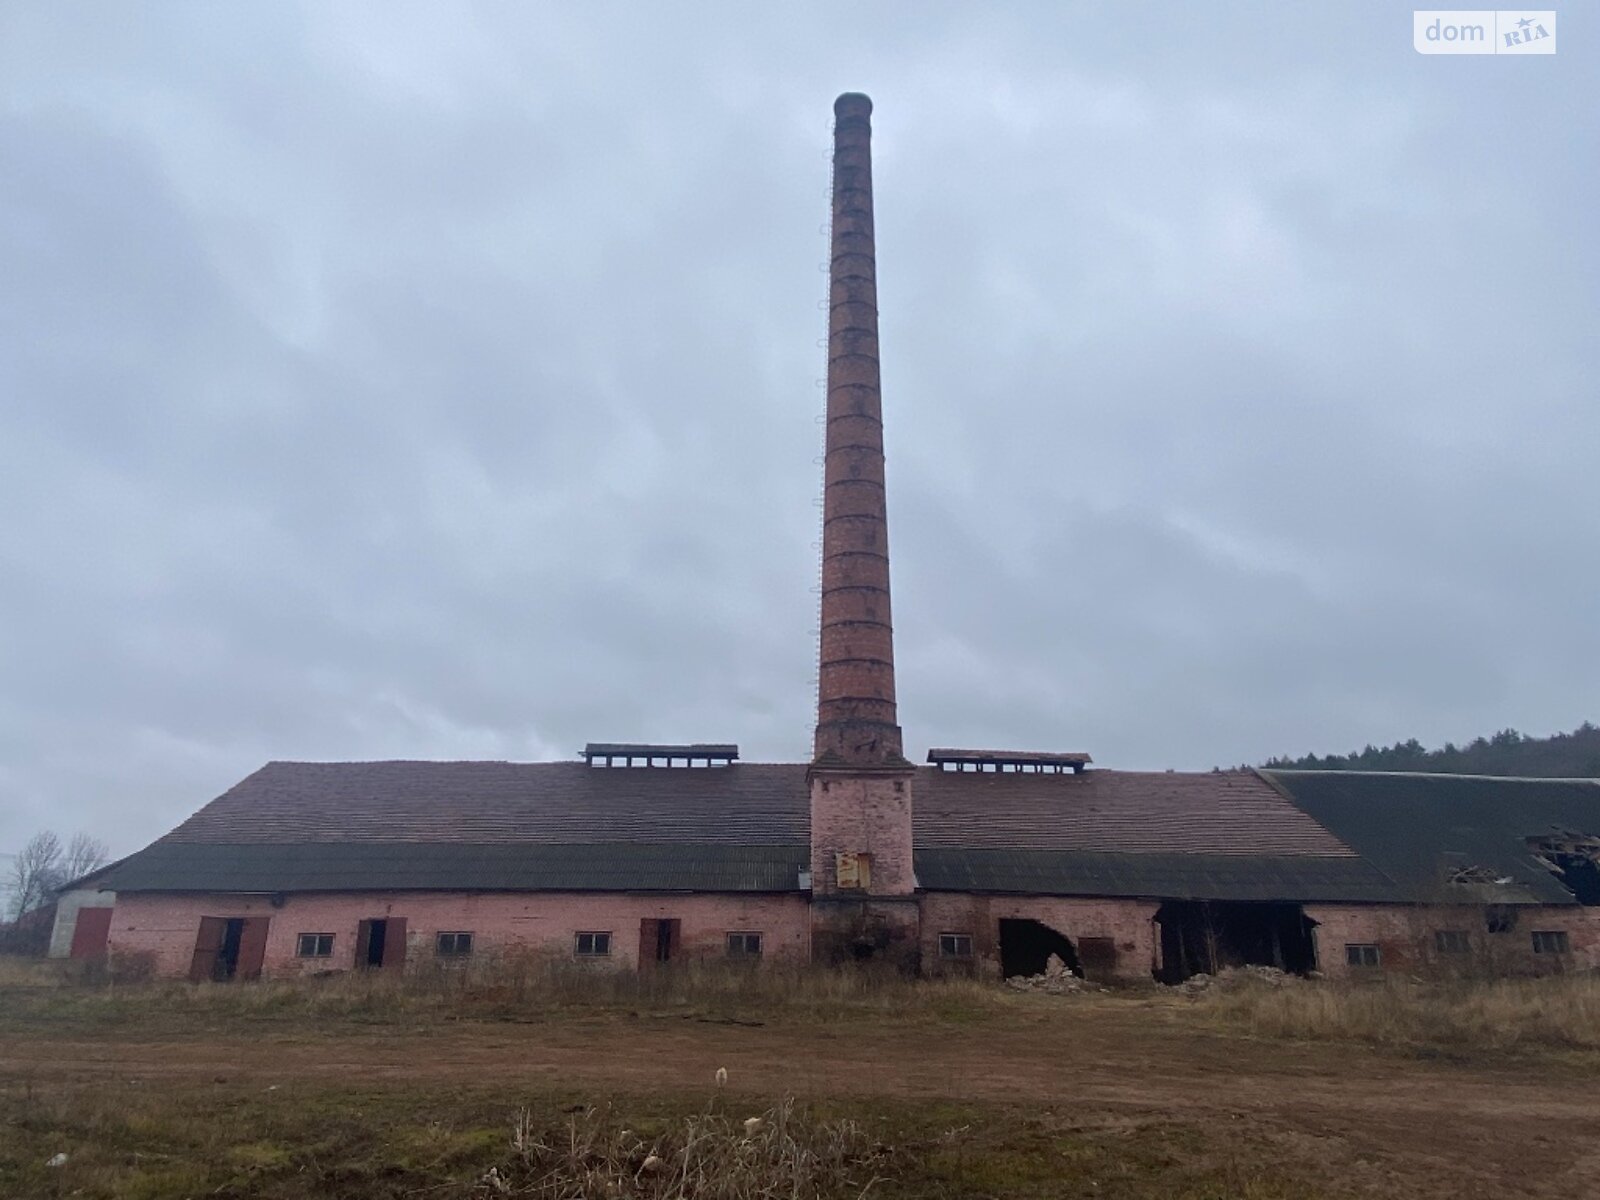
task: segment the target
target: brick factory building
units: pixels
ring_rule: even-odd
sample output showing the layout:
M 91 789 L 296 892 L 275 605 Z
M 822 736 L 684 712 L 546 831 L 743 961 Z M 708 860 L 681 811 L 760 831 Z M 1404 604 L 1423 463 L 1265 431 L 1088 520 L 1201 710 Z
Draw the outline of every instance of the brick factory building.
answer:
M 1171 981 L 1229 964 L 1258 963 L 1335 975 L 1398 969 L 1541 971 L 1600 966 L 1600 781 L 1258 771 L 1145 773 L 1095 769 L 1086 754 L 934 749 L 920 766 L 907 759 L 896 710 L 879 358 L 868 98 L 847 93 L 836 102 L 819 695 L 813 758 L 806 764 L 745 764 L 734 746 L 591 745 L 579 761 L 525 764 L 498 762 L 269 763 L 149 847 L 76 884 L 62 919 L 92 913 L 83 931 L 57 930 L 60 952 L 149 956 L 160 974 L 205 979 L 272 977 L 350 968 L 394 969 L 528 952 L 647 970 L 680 961 L 889 959 L 910 969 L 1034 974 L 1053 953 L 1090 978 Z

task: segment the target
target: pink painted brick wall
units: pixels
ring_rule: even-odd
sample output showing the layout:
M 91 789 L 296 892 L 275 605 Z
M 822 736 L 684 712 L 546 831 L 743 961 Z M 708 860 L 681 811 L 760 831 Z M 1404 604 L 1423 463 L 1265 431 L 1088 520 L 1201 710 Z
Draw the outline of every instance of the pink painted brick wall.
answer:
M 1499 974 L 1537 973 L 1600 967 L 1600 909 L 1562 906 L 1514 906 L 1516 926 L 1507 932 L 1490 934 L 1486 926 L 1487 909 L 1481 905 L 1410 907 L 1368 905 L 1307 905 L 1303 911 L 1319 925 L 1315 930 L 1319 971 L 1331 978 L 1351 978 L 1368 972 L 1348 965 L 1345 947 L 1350 944 L 1378 944 L 1384 970 L 1418 973 L 1442 971 Z M 1535 954 L 1532 947 L 1533 931 L 1567 931 L 1572 952 L 1567 955 Z M 1456 930 L 1468 933 L 1471 949 L 1468 954 L 1440 953 L 1435 945 L 1435 931 Z
M 1000 919 L 1018 918 L 1037 920 L 1067 937 L 1076 946 L 1083 937 L 1110 938 L 1118 951 L 1114 977 L 1131 982 L 1151 980 L 1158 943 L 1153 921 L 1158 905 L 1148 901 L 1061 897 L 989 896 L 931 891 L 921 896 L 922 957 L 931 972 L 939 970 L 939 934 L 944 933 L 970 933 L 974 940 L 974 954 L 980 970 L 998 975 L 1001 969 L 998 941 Z
M 681 921 L 680 954 L 684 960 L 719 960 L 725 957 L 728 931 L 761 932 L 764 960 L 803 962 L 809 955 L 809 910 L 803 895 L 706 894 L 677 896 L 606 893 L 419 893 L 290 894 L 282 907 L 273 907 L 265 897 L 221 894 L 122 894 L 117 900 L 110 938 L 113 953 L 151 953 L 162 976 L 184 976 L 189 970 L 201 917 L 270 917 L 263 977 L 280 978 L 306 972 L 349 968 L 353 965 L 359 921 L 377 918 L 406 918 L 408 968 L 434 959 L 437 932 L 473 932 L 475 958 L 516 948 L 572 957 L 575 931 L 608 931 L 613 933 L 611 963 L 624 969 L 638 967 L 642 918 L 675 918 Z M 333 957 L 300 959 L 296 954 L 298 933 L 334 933 Z
M 912 781 L 909 775 L 818 773 L 811 782 L 811 830 L 813 891 L 824 896 L 838 891 L 835 856 L 838 852 L 869 853 L 872 857 L 870 895 L 911 895 L 915 886 L 912 852 Z

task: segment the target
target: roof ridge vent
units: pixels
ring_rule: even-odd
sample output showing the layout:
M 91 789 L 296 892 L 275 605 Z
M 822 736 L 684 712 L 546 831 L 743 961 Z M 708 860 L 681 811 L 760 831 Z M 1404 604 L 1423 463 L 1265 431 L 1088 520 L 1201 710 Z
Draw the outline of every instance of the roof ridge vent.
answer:
M 704 767 L 729 766 L 740 757 L 737 744 L 694 743 L 690 744 L 602 743 L 588 743 L 581 754 L 588 766 L 595 767 Z
M 995 773 L 1060 774 L 1068 772 L 1079 775 L 1092 760 L 1090 754 L 1075 752 L 1044 752 L 935 748 L 929 750 L 927 761 L 943 770 L 952 772 L 971 771 Z

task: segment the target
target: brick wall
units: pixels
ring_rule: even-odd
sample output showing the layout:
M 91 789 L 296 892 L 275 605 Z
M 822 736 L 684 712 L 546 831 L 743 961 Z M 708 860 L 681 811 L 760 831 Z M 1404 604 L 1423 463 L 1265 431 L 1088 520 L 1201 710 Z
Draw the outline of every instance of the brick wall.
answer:
M 638 967 L 641 919 L 675 918 L 681 921 L 680 955 L 685 960 L 720 960 L 725 956 L 728 931 L 762 932 L 764 960 L 803 961 L 809 953 L 809 919 L 804 896 L 732 895 L 679 896 L 548 893 L 290 894 L 280 908 L 259 896 L 164 894 L 122 894 L 117 899 L 110 937 L 113 953 L 152 954 L 159 974 L 174 977 L 188 974 L 201 916 L 270 918 L 263 976 L 282 978 L 304 972 L 347 969 L 353 966 L 359 922 L 370 919 L 405 918 L 408 968 L 434 960 L 437 932 L 473 932 L 475 957 L 523 948 L 571 957 L 576 931 L 610 931 L 613 935 L 610 962 L 621 968 Z M 301 959 L 296 954 L 299 933 L 334 933 L 333 957 Z
M 1345 947 L 1352 944 L 1379 946 L 1382 970 L 1422 974 L 1518 975 L 1600 967 L 1600 909 L 1571 906 L 1517 905 L 1501 910 L 1514 915 L 1514 926 L 1501 932 L 1488 931 L 1489 909 L 1482 905 L 1415 907 L 1364 905 L 1306 905 L 1304 912 L 1318 925 L 1314 931 L 1319 970 L 1329 978 L 1351 978 L 1371 973 L 1371 969 L 1349 966 Z M 1537 931 L 1567 932 L 1571 952 L 1564 955 L 1533 952 L 1533 935 Z M 1466 933 L 1469 949 L 1464 952 L 1442 952 L 1435 937 L 1440 930 Z
M 939 957 L 939 936 L 943 933 L 966 933 L 972 935 L 974 967 L 981 972 L 998 975 L 1001 970 L 998 941 L 1000 919 L 1034 919 L 1052 928 L 1077 946 L 1083 938 L 1110 939 L 1115 949 L 1115 962 L 1108 974 L 1125 982 L 1149 982 L 1156 959 L 1158 942 L 1153 921 L 1158 904 L 1150 901 L 1063 897 L 989 896 L 960 893 L 929 892 L 921 896 L 922 959 L 931 972 L 951 967 L 952 963 Z
M 816 772 L 811 783 L 812 886 L 815 894 L 827 896 L 838 893 L 836 856 L 839 852 L 871 855 L 871 883 L 866 894 L 874 896 L 909 896 L 915 887 L 912 853 L 912 780 L 910 774 Z

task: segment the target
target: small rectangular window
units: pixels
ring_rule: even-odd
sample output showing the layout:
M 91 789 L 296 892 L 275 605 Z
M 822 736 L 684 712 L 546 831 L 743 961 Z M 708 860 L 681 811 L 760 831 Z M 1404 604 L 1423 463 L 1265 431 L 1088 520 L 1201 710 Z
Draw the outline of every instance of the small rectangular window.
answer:
M 586 931 L 575 933 L 575 955 L 582 957 L 605 957 L 611 954 L 611 933 L 607 931 Z
M 940 933 L 939 938 L 939 956 L 950 958 L 954 957 L 963 958 L 971 957 L 973 952 L 972 935 L 964 933 Z
M 1347 965 L 1355 967 L 1376 967 L 1380 965 L 1381 959 L 1379 946 L 1375 944 L 1346 944 Z
M 332 956 L 335 935 L 331 933 L 302 933 L 298 935 L 297 952 L 298 957 L 319 958 Z
M 1435 938 L 1436 950 L 1442 954 L 1461 954 L 1470 953 L 1471 947 L 1469 935 L 1466 931 L 1456 930 L 1440 930 L 1435 932 Z
M 1532 936 L 1533 952 L 1543 954 L 1566 954 L 1570 952 L 1569 934 L 1565 931 L 1533 931 Z
M 472 951 L 473 937 L 472 932 L 439 932 L 436 939 L 436 954 L 441 957 L 460 957 L 470 955 Z
M 736 931 L 727 933 L 727 952 L 730 957 L 759 957 L 762 952 L 762 936 L 760 932 Z

